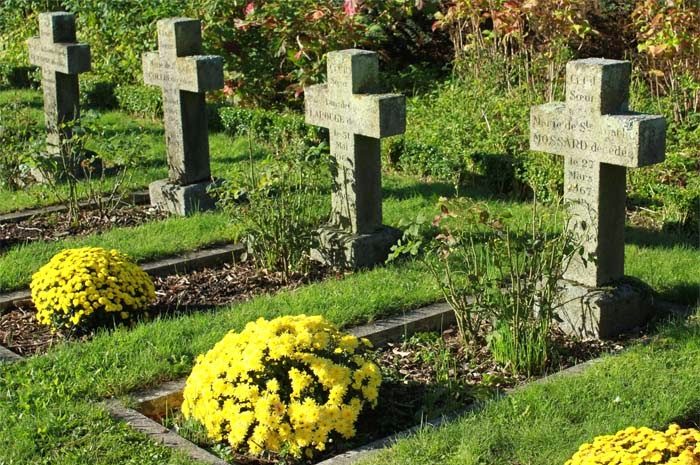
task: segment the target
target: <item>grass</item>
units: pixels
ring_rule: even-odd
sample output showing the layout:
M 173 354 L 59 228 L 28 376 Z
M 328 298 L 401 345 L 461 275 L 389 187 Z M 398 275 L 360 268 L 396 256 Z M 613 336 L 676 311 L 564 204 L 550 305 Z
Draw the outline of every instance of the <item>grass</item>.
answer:
M 638 344 L 621 355 L 607 358 L 581 375 L 560 378 L 545 384 L 532 385 L 510 396 L 486 403 L 483 409 L 469 414 L 443 428 L 423 430 L 409 439 L 400 440 L 387 451 L 370 460 L 363 461 L 362 465 L 423 464 L 498 464 L 561 465 L 577 450 L 579 445 L 598 435 L 613 433 L 628 426 L 645 426 L 662 429 L 673 421 L 693 420 L 697 426 L 700 421 L 700 394 L 697 389 L 700 378 L 698 367 L 700 360 L 700 326 L 697 320 L 692 323 L 671 325 L 646 344 Z
M 236 240 L 240 227 L 228 221 L 223 213 L 208 213 L 185 218 L 173 218 L 163 221 L 150 223 L 134 228 L 116 228 L 102 234 L 53 242 L 38 242 L 12 248 L 0 257 L 0 293 L 27 287 L 33 273 L 59 251 L 65 248 L 87 245 L 115 248 L 130 255 L 140 262 L 199 248 L 209 245 Z M 655 289 L 661 298 L 685 304 L 695 304 L 700 297 L 700 273 L 699 248 L 687 237 L 676 234 L 629 229 L 626 248 L 626 274 L 645 281 Z M 410 177 L 392 174 L 384 177 L 384 216 L 386 224 L 397 226 L 404 219 L 413 219 L 420 214 L 430 218 L 436 213 L 435 207 L 438 197 L 453 195 L 452 189 L 448 184 L 420 182 Z M 465 195 L 485 204 L 494 213 L 508 211 L 519 221 L 527 221 L 531 210 L 529 204 L 510 200 L 489 198 L 488 192 L 474 188 Z
M 144 189 L 153 181 L 167 177 L 167 165 L 163 126 L 160 121 L 137 118 L 122 112 L 114 111 L 96 112 L 84 111 L 83 115 L 94 114 L 95 124 L 103 132 L 89 142 L 88 148 L 92 149 L 109 162 L 115 160 L 107 141 L 114 139 L 127 144 L 135 155 L 135 166 L 129 171 L 128 182 L 122 187 L 127 190 Z M 211 168 L 214 175 L 219 176 L 228 171 L 232 165 L 248 158 L 248 141 L 242 138 L 235 140 L 223 133 L 211 133 L 210 138 Z M 15 191 L 0 187 L 0 213 L 38 207 L 57 203 L 58 199 L 53 191 L 45 185 L 35 184 L 26 189 Z M 39 91 L 27 90 L 0 90 L 0 105 L 6 105 L 12 102 L 19 102 L 31 108 L 32 115 L 40 125 L 44 125 L 42 95 Z M 101 189 L 105 193 L 115 185 L 116 177 L 108 177 Z M 79 188 L 83 198 L 87 197 L 86 186 L 82 182 Z M 65 197 L 67 190 L 66 186 L 59 186 L 60 196 Z
M 98 246 L 106 248 L 115 248 L 128 254 L 140 262 L 170 255 L 181 253 L 217 243 L 232 242 L 238 230 L 236 225 L 230 223 L 227 217 L 220 213 L 204 213 L 185 218 L 173 218 L 129 228 L 116 228 L 100 234 L 77 238 L 69 238 L 61 241 L 49 242 L 40 241 L 12 248 L 6 253 L 0 256 L 0 293 L 27 287 L 33 274 L 60 250 L 85 246 Z
M 365 322 L 438 300 L 441 296 L 431 277 L 416 261 L 405 262 L 316 284 L 207 313 L 197 313 L 142 322 L 134 327 L 102 332 L 90 341 L 64 344 L 43 355 L 0 369 L 0 465 L 39 464 L 192 464 L 112 419 L 94 402 L 187 375 L 196 356 L 207 350 L 228 331 L 257 318 L 299 313 L 322 314 L 341 325 Z M 472 414 L 441 430 L 426 430 L 390 450 L 378 463 L 561 464 L 581 442 L 630 424 L 662 426 L 669 421 L 698 411 L 700 396 L 697 392 L 700 330 L 697 324 L 670 327 L 647 345 L 635 347 L 619 357 L 613 357 L 577 379 L 559 379 L 545 386 L 532 386 L 511 397 L 488 403 L 482 412 Z M 67 246 L 96 245 L 119 248 L 141 261 L 235 238 L 237 230 L 222 214 L 207 214 L 188 218 L 175 218 L 134 228 L 115 229 L 99 235 L 50 243 L 38 243 L 11 250 L 0 257 L 0 291 L 27 286 L 32 273 L 54 253 Z M 648 281 L 663 297 L 686 303 L 696 303 L 700 292 L 700 263 L 697 245 L 681 236 L 630 229 L 626 248 L 627 274 Z M 391 175 L 384 178 L 386 224 L 397 225 L 401 219 L 421 213 L 431 217 L 438 197 L 453 194 L 450 185 L 417 181 L 407 177 Z M 135 179 L 144 183 L 165 175 L 165 159 L 160 124 L 132 119 L 118 113 L 100 114 L 104 126 L 143 134 L 143 162 Z M 213 171 L 225 173 L 229 164 L 246 159 L 247 142 L 212 134 Z M 487 204 L 491 210 L 511 210 L 518 219 L 528 217 L 529 204 L 491 198 L 488 191 L 474 190 L 466 194 Z M 36 201 L 36 191 L 14 199 L 5 191 L 0 192 L 0 210 Z M 26 98 L 36 100 L 36 95 L 27 91 Z M 0 105 L 7 96 L 0 92 Z

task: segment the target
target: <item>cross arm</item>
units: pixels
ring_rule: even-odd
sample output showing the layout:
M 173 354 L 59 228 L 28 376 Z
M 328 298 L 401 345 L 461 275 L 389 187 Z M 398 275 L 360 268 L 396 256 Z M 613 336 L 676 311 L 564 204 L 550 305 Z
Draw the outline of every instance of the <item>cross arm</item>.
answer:
M 46 44 L 38 37 L 28 39 L 27 43 L 29 50 L 29 59 L 30 63 L 36 66 L 43 67 L 47 66 L 54 71 L 65 74 L 78 74 L 90 71 L 91 67 L 91 56 L 89 44 L 68 44 L 62 43 Z
M 198 93 L 221 89 L 224 85 L 223 72 L 223 58 L 219 56 L 209 55 L 176 58 L 173 64 L 164 61 L 156 51 L 143 54 L 142 60 L 144 79 L 145 84 L 164 87 L 174 85 L 180 90 L 189 92 Z
M 327 85 L 323 84 L 305 88 L 305 107 L 306 123 L 331 129 L 335 128 L 355 134 L 378 139 L 404 133 L 406 126 L 406 101 L 404 95 L 392 94 L 354 94 L 342 99 L 332 98 Z
M 586 115 L 571 111 L 564 103 L 551 103 L 531 108 L 530 118 L 530 150 L 572 157 L 593 159 L 599 162 L 632 168 L 654 164 L 663 161 L 665 150 L 665 119 L 660 116 L 629 113 L 620 115 Z

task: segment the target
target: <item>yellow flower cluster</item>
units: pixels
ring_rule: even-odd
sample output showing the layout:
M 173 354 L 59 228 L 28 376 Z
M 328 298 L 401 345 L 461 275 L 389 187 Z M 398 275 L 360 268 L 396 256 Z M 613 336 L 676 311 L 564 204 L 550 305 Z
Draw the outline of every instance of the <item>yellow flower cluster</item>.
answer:
M 567 461 L 565 465 L 650 465 L 654 464 L 673 465 L 700 465 L 700 431 L 696 429 L 683 429 L 672 423 L 665 432 L 643 427 L 639 428 L 630 427 L 615 434 L 597 437 L 591 444 L 583 444 L 571 459 Z
M 335 433 L 347 439 L 356 435 L 355 424 L 365 403 L 376 406 L 381 378 L 379 367 L 366 357 L 366 351 L 371 345 L 367 340 L 343 333 L 322 317 L 301 315 L 276 318 L 270 321 L 262 319 L 249 323 L 241 333 L 230 332 L 205 355 L 200 355 L 186 383 L 182 411 L 186 418 L 194 418 L 204 425 L 211 440 L 229 443 L 233 450 L 241 450 L 256 455 L 266 452 L 288 454 L 295 457 L 312 456 L 315 449 L 322 452 Z
M 155 290 L 151 278 L 125 255 L 117 251 L 86 247 L 75 249 L 66 249 L 55 255 L 49 262 L 33 275 L 31 286 L 32 299 L 37 309 L 37 318 L 40 323 L 51 326 L 54 330 L 98 323 L 108 315 L 113 315 L 123 320 L 129 319 L 132 312 L 144 309 L 155 299 Z

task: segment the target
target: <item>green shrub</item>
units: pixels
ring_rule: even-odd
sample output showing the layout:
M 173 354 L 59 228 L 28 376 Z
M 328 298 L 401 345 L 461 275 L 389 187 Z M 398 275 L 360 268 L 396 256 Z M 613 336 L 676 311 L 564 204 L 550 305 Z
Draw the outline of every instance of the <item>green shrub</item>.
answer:
M 320 141 L 326 131 L 306 124 L 302 115 L 291 113 L 281 113 L 274 111 L 262 109 L 252 109 L 237 107 L 226 106 L 220 108 L 218 112 L 223 130 L 233 137 L 245 136 L 249 134 L 259 139 L 273 142 L 279 139 L 294 137 L 314 142 Z
M 119 108 L 134 115 L 149 118 L 162 118 L 163 114 L 162 99 L 162 92 L 161 88 L 142 85 L 120 85 L 115 90 L 115 95 Z
M 544 371 L 552 348 L 550 326 L 561 304 L 559 297 L 559 282 L 572 260 L 580 253 L 581 238 L 570 232 L 555 232 L 548 225 L 557 223 L 563 216 L 558 209 L 542 212 L 535 201 L 529 221 L 514 220 L 509 214 L 494 215 L 483 205 L 458 200 L 442 200 L 438 203 L 439 213 L 429 224 L 425 218 L 419 218 L 407 228 L 399 244 L 392 249 L 391 260 L 407 254 L 420 257 L 434 277 L 446 300 L 454 311 L 459 332 L 466 350 L 479 350 L 487 341 L 495 360 L 508 365 L 515 371 L 530 376 Z
M 66 10 L 76 14 L 79 40 L 89 43 L 92 50 L 94 76 L 118 86 L 139 84 L 141 80 L 141 57 L 144 52 L 157 49 L 156 21 L 163 18 L 179 16 L 198 18 L 203 20 L 204 52 L 223 56 L 227 65 L 227 80 L 236 97 L 248 103 L 301 103 L 299 96 L 304 85 L 320 81 L 325 73 L 325 54 L 333 50 L 355 47 L 384 50 L 384 56 L 399 55 L 397 63 L 403 58 L 435 59 L 435 53 L 420 52 L 432 44 L 431 19 L 440 1 L 434 0 L 422 1 L 418 8 L 414 2 L 373 0 L 357 2 L 356 11 L 350 12 L 337 0 L 256 1 L 234 0 L 223 2 L 216 0 L 122 0 L 118 1 L 88 0 L 4 0 L 0 6 L 0 55 L 0 81 L 8 85 L 15 68 L 28 65 L 25 39 L 37 33 L 39 12 Z
M 533 192 L 537 199 L 542 202 L 549 203 L 561 197 L 564 191 L 564 158 L 557 155 L 542 153 L 530 153 L 520 158 L 517 177 L 527 184 Z
M 254 163 L 252 152 L 250 164 L 236 166 L 228 180 L 216 192 L 219 206 L 230 215 L 234 222 L 243 226 L 239 238 L 246 243 L 257 265 L 263 270 L 280 271 L 286 279 L 290 279 L 293 273 L 307 271 L 309 262 L 309 251 L 315 243 L 315 230 L 327 215 L 328 195 L 324 193 L 328 185 L 324 154 L 318 147 L 309 147 L 308 141 L 292 137 L 277 144 L 275 153 L 260 163 Z

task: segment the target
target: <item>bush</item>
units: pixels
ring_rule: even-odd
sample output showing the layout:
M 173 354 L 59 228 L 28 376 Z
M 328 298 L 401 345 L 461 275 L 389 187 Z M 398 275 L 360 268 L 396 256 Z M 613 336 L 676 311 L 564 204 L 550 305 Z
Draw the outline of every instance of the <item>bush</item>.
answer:
M 321 129 L 304 124 L 304 116 L 292 113 L 284 113 L 263 109 L 252 109 L 237 107 L 226 106 L 219 109 L 219 116 L 222 128 L 233 137 L 245 136 L 249 134 L 259 139 L 268 139 L 272 142 L 281 137 L 295 137 L 307 139 L 314 141 L 319 141 L 321 137 Z
M 625 464 L 648 465 L 656 464 L 663 465 L 695 465 L 700 464 L 700 432 L 696 429 L 683 429 L 675 424 L 671 424 L 665 432 L 657 431 L 644 427 L 640 428 L 630 427 L 615 434 L 596 437 L 592 443 L 583 444 L 571 459 L 567 461 L 564 465 L 604 465 Z
M 293 273 L 308 271 L 309 252 L 315 243 L 315 230 L 326 215 L 329 196 L 324 194 L 324 188 L 328 183 L 330 177 L 324 174 L 324 146 L 308 146 L 304 140 L 292 139 L 277 145 L 277 153 L 256 164 L 251 158 L 250 164 L 237 166 L 230 178 L 216 192 L 219 206 L 238 224 L 243 225 L 240 238 L 247 244 L 259 268 L 271 271 L 281 271 L 285 279 L 289 279 Z
M 520 191 L 520 183 L 528 181 L 527 174 L 519 168 L 521 159 L 528 154 L 528 126 L 530 106 L 538 102 L 524 86 L 510 85 L 503 80 L 502 67 L 496 63 L 484 64 L 481 75 L 466 74 L 441 85 L 432 93 L 409 100 L 408 123 L 404 138 L 388 144 L 387 149 L 390 161 L 407 172 L 458 184 L 469 181 L 484 184 L 495 190 L 505 193 Z
M 3 0 L 0 4 L 0 83 L 9 83 L 15 69 L 28 66 L 25 40 L 37 33 L 39 12 L 66 10 L 76 14 L 79 40 L 89 43 L 92 50 L 94 75 L 115 85 L 132 85 L 141 83 L 141 55 L 157 47 L 156 21 L 177 15 L 202 19 L 205 52 L 223 56 L 230 71 L 226 77 L 233 95 L 249 104 L 300 103 L 299 96 L 304 85 L 320 81 L 325 73 L 325 54 L 329 51 L 357 46 L 386 51 L 383 56 L 396 58 L 398 68 L 404 67 L 399 62 L 417 58 L 439 63 L 436 52 L 444 49 L 434 46 L 433 34 L 430 29 L 432 16 L 440 0 L 427 0 L 419 3 L 401 1 L 365 0 L 346 7 L 337 0 L 257 0 L 204 1 L 184 0 L 125 0 L 110 2 L 99 0 Z
M 370 341 L 342 333 L 322 316 L 283 316 L 270 321 L 262 319 L 247 324 L 242 333 L 230 332 L 206 354 L 199 356 L 184 389 L 182 411 L 186 418 L 193 418 L 202 423 L 212 440 L 228 443 L 233 450 L 245 449 L 252 454 L 261 454 L 265 451 L 297 457 L 312 455 L 314 450 L 323 451 L 336 434 L 348 439 L 356 435 L 355 424 L 365 404 L 376 405 L 381 378 L 379 367 L 364 355 Z
M 119 108 L 129 113 L 146 118 L 161 118 L 163 115 L 162 90 L 157 87 L 141 85 L 121 85 L 115 88 L 115 95 Z
M 97 78 L 93 74 L 88 74 L 80 79 L 80 103 L 83 108 L 104 109 L 111 109 L 116 107 L 118 103 L 115 94 L 115 87 L 114 83 Z
M 580 246 L 581 239 L 568 232 L 559 233 L 549 229 L 548 224 L 556 223 L 563 216 L 558 210 L 541 212 L 535 202 L 529 222 L 514 221 L 509 214 L 493 215 L 482 205 L 442 199 L 439 203 L 440 213 L 429 224 L 425 218 L 419 218 L 405 230 L 404 236 L 398 244 L 392 248 L 391 260 L 407 254 L 416 256 L 423 250 L 421 257 L 455 314 L 458 329 L 466 350 L 478 350 L 487 342 L 495 360 L 511 367 L 513 371 L 530 376 L 544 372 L 551 352 L 550 325 L 560 307 L 558 283 L 574 257 L 581 253 Z
M 52 330 L 86 328 L 109 322 L 130 320 L 136 312 L 144 310 L 155 298 L 155 289 L 150 277 L 126 256 L 117 251 L 86 247 L 77 249 L 66 249 L 56 255 L 33 275 L 31 285 L 32 299 L 37 309 L 37 319 L 42 324 L 51 326 Z

